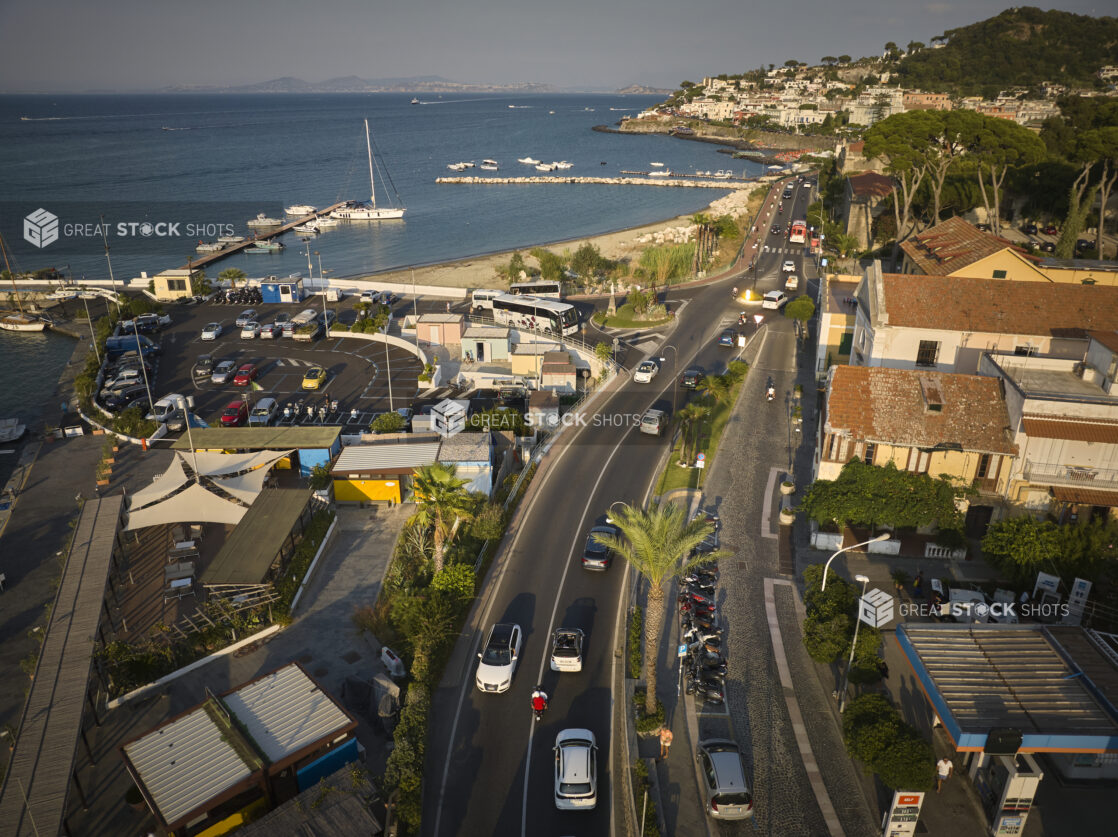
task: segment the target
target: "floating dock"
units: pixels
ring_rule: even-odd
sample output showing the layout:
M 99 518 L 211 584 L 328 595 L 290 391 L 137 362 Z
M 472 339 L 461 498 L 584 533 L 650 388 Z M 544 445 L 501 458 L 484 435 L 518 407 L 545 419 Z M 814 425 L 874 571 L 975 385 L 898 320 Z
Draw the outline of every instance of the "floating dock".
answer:
M 256 232 L 253 237 L 247 239 L 243 242 L 232 244 L 222 250 L 205 254 L 201 254 L 196 258 L 189 261 L 187 265 L 183 265 L 181 269 L 188 270 L 202 268 L 212 263 L 250 248 L 257 242 L 269 240 L 290 231 L 295 227 L 329 214 L 333 211 L 348 204 L 347 200 L 335 204 L 279 226 L 268 228 L 261 232 Z
M 495 177 L 436 177 L 436 184 L 522 184 L 526 185 L 545 184 L 633 185 L 704 188 L 740 189 L 757 181 L 756 179 L 730 178 L 702 178 L 692 175 L 673 175 L 669 177 L 650 178 L 646 177 L 572 177 L 568 176 L 499 178 Z

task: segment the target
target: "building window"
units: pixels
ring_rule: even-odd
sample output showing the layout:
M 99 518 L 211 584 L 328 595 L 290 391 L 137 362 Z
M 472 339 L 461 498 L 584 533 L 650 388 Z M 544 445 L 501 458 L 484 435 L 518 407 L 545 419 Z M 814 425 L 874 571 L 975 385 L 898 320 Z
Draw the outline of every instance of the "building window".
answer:
M 1007 276 L 1007 270 L 994 270 L 992 276 L 996 279 L 1005 279 Z
M 864 451 L 864 462 L 869 465 L 873 465 L 876 451 L 876 445 L 873 443 L 866 443 Z
M 937 362 L 938 353 L 940 345 L 938 341 L 925 341 L 921 340 L 919 344 L 916 360 L 916 365 L 926 367 L 934 367 Z
M 181 291 L 186 290 L 186 281 L 183 279 L 172 279 L 168 280 L 168 289 L 172 291 Z
M 976 477 L 980 479 L 984 479 L 988 477 L 990 469 L 992 457 L 991 454 L 985 453 L 980 456 L 976 472 Z
M 1036 354 L 1036 348 L 1031 345 L 1027 344 L 1022 346 L 1016 346 L 1013 353 L 1017 356 L 1032 356 Z

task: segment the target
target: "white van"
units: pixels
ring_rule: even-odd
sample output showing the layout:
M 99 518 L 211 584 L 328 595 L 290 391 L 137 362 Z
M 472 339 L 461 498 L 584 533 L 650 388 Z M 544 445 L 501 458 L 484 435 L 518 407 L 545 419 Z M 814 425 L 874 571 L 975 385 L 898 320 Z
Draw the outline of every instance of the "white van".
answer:
M 478 289 L 473 291 L 471 297 L 473 310 L 486 309 L 493 310 L 493 300 L 504 293 L 504 291 L 488 289 Z
M 275 399 L 270 397 L 260 399 L 252 409 L 248 421 L 249 426 L 265 426 L 270 424 L 275 416 L 277 409 L 277 403 Z

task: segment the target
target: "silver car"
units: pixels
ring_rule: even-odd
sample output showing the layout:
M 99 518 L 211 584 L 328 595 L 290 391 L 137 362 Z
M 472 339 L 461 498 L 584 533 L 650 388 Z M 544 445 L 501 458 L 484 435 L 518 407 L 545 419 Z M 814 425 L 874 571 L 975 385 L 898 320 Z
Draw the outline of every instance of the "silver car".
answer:
M 745 774 L 745 768 L 739 747 L 734 741 L 726 739 L 708 739 L 699 742 L 696 756 L 703 779 L 703 788 L 707 814 L 713 818 L 729 820 L 747 819 L 753 817 L 753 799 Z
M 597 748 L 594 733 L 587 729 L 574 728 L 561 731 L 557 736 L 554 749 L 555 757 L 554 797 L 557 810 L 580 811 L 594 810 L 597 801 L 596 764 Z
M 211 383 L 216 384 L 225 384 L 231 381 L 235 371 L 236 365 L 233 360 L 223 360 L 215 367 L 211 377 Z

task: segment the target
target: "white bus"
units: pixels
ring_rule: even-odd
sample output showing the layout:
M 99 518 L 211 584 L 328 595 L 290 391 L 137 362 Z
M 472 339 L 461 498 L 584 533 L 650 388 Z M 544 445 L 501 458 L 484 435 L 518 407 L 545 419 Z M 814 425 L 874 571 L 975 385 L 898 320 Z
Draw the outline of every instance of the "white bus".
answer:
M 579 328 L 579 312 L 570 304 L 532 296 L 507 294 L 496 297 L 493 301 L 493 309 L 494 319 L 500 324 L 513 327 L 565 336 L 576 333 Z
M 536 282 L 516 283 L 510 285 L 509 293 L 513 295 L 527 295 L 558 300 L 562 298 L 560 282 L 544 281 L 534 281 Z
M 493 300 L 497 297 L 503 295 L 504 291 L 489 289 L 477 289 L 472 292 L 472 308 L 475 310 L 483 309 L 492 310 L 493 306 Z

